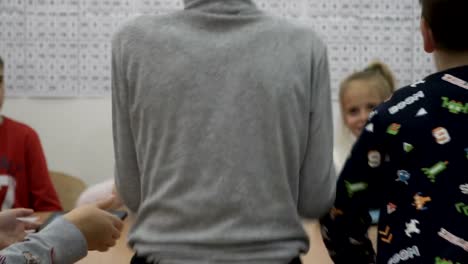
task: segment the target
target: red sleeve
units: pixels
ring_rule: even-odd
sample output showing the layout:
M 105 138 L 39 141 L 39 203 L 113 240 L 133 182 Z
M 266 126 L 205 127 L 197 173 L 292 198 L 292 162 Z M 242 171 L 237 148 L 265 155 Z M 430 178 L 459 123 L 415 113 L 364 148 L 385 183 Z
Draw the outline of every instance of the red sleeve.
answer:
M 52 183 L 49 174 L 43 150 L 38 136 L 35 131 L 31 131 L 27 136 L 25 150 L 26 148 L 25 166 L 27 178 L 30 185 L 30 194 L 29 198 L 34 210 L 39 212 L 42 211 L 61 211 L 62 209 L 58 196 Z

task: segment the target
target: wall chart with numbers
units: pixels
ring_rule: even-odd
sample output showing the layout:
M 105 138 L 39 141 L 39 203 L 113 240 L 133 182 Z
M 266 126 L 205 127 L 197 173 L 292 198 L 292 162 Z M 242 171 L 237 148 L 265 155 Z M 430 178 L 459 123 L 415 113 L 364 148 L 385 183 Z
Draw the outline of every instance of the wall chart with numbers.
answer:
M 97 97 L 110 95 L 110 41 L 112 34 L 120 24 L 132 17 L 149 13 L 160 14 L 183 8 L 182 0 L 0 0 L 0 55 L 6 62 L 5 70 L 7 95 L 23 97 Z M 321 35 L 328 45 L 333 93 L 335 99 L 340 79 L 358 69 L 362 69 L 370 61 L 378 59 L 388 64 L 396 75 L 399 85 L 410 83 L 423 77 L 434 70 L 431 57 L 422 51 L 419 30 L 420 7 L 417 0 L 255 0 L 259 8 L 280 16 L 311 25 Z

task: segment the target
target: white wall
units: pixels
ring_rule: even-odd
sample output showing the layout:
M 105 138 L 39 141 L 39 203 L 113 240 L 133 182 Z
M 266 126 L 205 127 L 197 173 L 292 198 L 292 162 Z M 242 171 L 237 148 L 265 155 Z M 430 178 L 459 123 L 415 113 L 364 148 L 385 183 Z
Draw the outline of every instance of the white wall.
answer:
M 2 113 L 27 124 L 34 128 L 40 136 L 48 163 L 49 169 L 62 171 L 81 178 L 88 184 L 93 184 L 112 177 L 114 164 L 111 119 L 111 98 L 75 99 L 28 99 L 6 98 Z M 334 117 L 336 125 L 338 105 L 334 101 L 333 106 Z
M 113 152 L 111 118 L 111 98 L 75 99 L 30 99 L 6 98 L 2 113 L 7 116 L 28 124 L 37 131 L 41 139 L 48 163 L 49 169 L 62 171 L 81 178 L 88 184 L 93 184 L 113 176 L 113 169 L 114 163 Z

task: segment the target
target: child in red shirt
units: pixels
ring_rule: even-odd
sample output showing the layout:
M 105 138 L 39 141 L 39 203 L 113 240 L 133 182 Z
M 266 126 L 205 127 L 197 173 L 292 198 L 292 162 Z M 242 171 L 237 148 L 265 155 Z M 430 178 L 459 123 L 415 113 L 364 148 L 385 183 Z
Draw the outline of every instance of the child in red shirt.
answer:
M 38 135 L 33 129 L 26 125 L 0 115 L 0 202 L 1 210 L 20 207 L 29 208 L 39 211 L 58 211 L 62 210 L 58 197 L 49 176 L 46 162 L 40 141 Z M 4 99 L 4 63 L 0 57 L 0 111 L 2 107 Z

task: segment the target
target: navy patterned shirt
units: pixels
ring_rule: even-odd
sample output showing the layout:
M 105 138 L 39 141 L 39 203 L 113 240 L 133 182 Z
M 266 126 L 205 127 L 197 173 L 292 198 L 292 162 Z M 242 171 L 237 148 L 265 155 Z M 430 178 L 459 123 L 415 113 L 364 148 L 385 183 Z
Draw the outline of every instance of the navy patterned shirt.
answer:
M 372 263 L 401 264 L 423 263 L 448 264 L 468 264 L 468 65 L 430 75 L 426 79 L 399 90 L 388 100 L 373 111 L 365 128 L 354 147 L 338 181 L 337 196 L 334 208 L 321 221 L 324 240 L 331 256 L 337 264 L 345 263 L 362 264 Z M 376 257 L 367 235 L 370 220 L 368 209 L 375 207 L 380 208 L 380 219 L 378 229 L 378 253 Z

